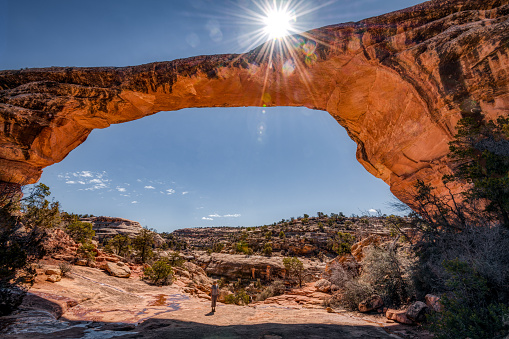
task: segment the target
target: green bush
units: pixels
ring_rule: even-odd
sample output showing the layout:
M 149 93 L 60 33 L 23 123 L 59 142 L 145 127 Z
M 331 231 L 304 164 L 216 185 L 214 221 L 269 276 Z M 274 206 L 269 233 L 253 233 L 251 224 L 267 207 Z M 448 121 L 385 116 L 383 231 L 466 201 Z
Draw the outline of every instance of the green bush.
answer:
M 78 243 L 85 243 L 90 241 L 95 236 L 95 232 L 92 228 L 92 224 L 87 222 L 83 222 L 76 220 L 67 226 L 67 233 Z
M 330 248 L 339 255 L 343 255 L 346 254 L 351 253 L 351 247 L 355 241 L 355 237 L 352 235 L 348 233 L 342 232 L 338 232 L 335 236 L 335 237 L 330 240 L 329 243 Z
M 151 283 L 155 285 L 161 286 L 166 285 L 171 285 L 173 281 L 173 276 L 174 274 L 173 269 L 168 259 L 161 259 L 157 261 L 151 266 L 149 266 L 144 269 L 144 274 L 143 278 L 147 280 Z
M 120 256 L 127 256 L 131 251 L 131 239 L 126 235 L 121 234 L 117 234 L 116 236 L 109 240 L 108 245 L 115 253 L 116 254 Z
M 225 296 L 225 303 L 230 304 L 243 305 L 245 305 L 249 304 L 250 298 L 249 296 L 244 289 L 240 289 L 234 292 L 234 294 L 230 294 Z
M 298 258 L 294 257 L 287 257 L 283 259 L 283 264 L 288 274 L 289 278 L 293 277 L 294 278 L 298 281 L 300 287 L 302 286 L 302 282 L 304 275 L 304 268 L 303 264 Z
M 444 262 L 443 267 L 451 275 L 446 284 L 450 288 L 450 292 L 441 298 L 443 312 L 438 312 L 429 317 L 430 323 L 429 327 L 437 339 L 456 338 L 469 338 L 474 339 L 504 337 L 509 333 L 509 324 L 505 323 L 509 315 L 509 306 L 493 300 L 486 280 L 470 265 L 457 259 Z
M 263 247 L 262 253 L 267 256 L 271 256 L 273 251 L 272 245 L 273 244 L 269 242 L 264 244 L 264 249 Z
M 248 255 L 252 254 L 253 252 L 251 248 L 249 248 L 249 246 L 247 242 L 243 240 L 239 241 L 241 242 L 236 243 L 235 248 L 236 252 L 241 253 Z
M 94 261 L 95 259 L 96 254 L 97 254 L 95 246 L 92 243 L 88 242 L 83 244 L 78 248 L 77 252 L 80 258 L 84 259 L 88 262 Z

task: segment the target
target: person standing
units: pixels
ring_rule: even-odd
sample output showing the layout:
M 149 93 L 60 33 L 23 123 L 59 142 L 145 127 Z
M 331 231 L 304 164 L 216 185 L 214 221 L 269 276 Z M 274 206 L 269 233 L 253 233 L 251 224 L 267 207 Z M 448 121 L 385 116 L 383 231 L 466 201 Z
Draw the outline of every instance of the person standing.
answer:
M 212 286 L 211 289 L 211 302 L 212 312 L 215 312 L 216 304 L 219 293 L 219 288 L 217 284 L 217 281 L 214 281 Z

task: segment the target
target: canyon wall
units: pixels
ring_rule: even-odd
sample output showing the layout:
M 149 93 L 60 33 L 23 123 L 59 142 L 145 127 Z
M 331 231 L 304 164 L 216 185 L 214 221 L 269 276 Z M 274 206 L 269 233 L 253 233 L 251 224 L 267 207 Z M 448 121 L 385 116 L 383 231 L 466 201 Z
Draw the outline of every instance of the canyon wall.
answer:
M 0 181 L 11 183 L 33 183 L 38 180 L 44 168 L 62 160 L 73 149 L 84 142 L 93 129 L 133 120 L 162 111 L 169 111 L 192 107 L 299 106 L 329 112 L 347 131 L 349 135 L 357 144 L 357 160 L 372 174 L 384 180 L 401 200 L 408 201 L 403 192 L 420 179 L 436 185 L 452 164 L 447 160 L 448 144 L 455 132 L 455 124 L 465 112 L 483 111 L 489 119 L 509 113 L 509 0 L 438 0 L 426 2 L 410 8 L 357 22 L 327 26 L 287 38 L 286 43 L 270 41 L 247 53 L 239 55 L 212 55 L 129 67 L 77 68 L 53 68 L 0 71 Z

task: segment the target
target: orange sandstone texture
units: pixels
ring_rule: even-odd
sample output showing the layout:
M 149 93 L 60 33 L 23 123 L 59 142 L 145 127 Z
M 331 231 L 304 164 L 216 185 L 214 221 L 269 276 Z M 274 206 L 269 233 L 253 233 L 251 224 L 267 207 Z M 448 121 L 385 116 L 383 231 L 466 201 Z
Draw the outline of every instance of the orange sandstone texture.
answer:
M 0 181 L 12 183 L 32 183 L 38 180 L 44 168 L 62 160 L 73 149 L 84 142 L 93 129 L 133 120 L 162 111 L 168 111 L 191 107 L 302 106 L 329 112 L 347 131 L 349 135 L 357 144 L 357 160 L 372 174 L 389 184 L 393 193 L 404 201 L 409 202 L 404 193 L 419 179 L 432 184 L 439 183 L 442 175 L 450 172 L 450 163 L 447 158 L 448 144 L 455 132 L 454 127 L 463 112 L 481 110 L 490 118 L 508 114 L 509 108 L 509 20 L 509 0 L 435 0 L 399 11 L 357 22 L 329 26 L 296 35 L 290 51 L 276 51 L 271 64 L 263 46 L 245 54 L 204 56 L 130 67 L 74 68 L 53 68 L 0 71 Z

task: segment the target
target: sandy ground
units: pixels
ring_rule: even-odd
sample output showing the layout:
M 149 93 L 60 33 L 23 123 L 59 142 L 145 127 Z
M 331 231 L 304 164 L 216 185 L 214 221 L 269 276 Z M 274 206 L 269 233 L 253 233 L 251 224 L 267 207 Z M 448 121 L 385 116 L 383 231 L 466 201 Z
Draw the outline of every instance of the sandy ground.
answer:
M 57 283 L 45 282 L 42 276 L 30 291 L 30 295 L 25 300 L 21 312 L 14 316 L 0 318 L 0 335 L 4 339 L 25 338 L 83 338 L 87 339 L 130 338 L 262 338 L 270 339 L 285 338 L 423 338 L 428 337 L 413 327 L 396 324 L 378 315 L 363 316 L 350 312 L 327 313 L 325 309 L 266 304 L 243 306 L 228 305 L 219 303 L 215 313 L 210 312 L 210 301 L 187 295 L 176 285 L 161 287 L 150 286 L 137 278 L 124 279 L 112 277 L 101 271 L 86 267 L 74 267 L 73 274 Z

